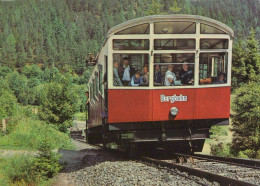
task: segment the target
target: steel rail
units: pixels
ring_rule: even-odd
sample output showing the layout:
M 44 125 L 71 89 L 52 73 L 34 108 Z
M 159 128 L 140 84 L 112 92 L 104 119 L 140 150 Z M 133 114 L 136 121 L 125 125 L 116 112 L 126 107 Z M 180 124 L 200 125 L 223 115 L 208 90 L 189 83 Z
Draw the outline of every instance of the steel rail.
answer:
M 204 178 L 208 180 L 213 182 L 217 182 L 221 185 L 226 186 L 226 185 L 233 186 L 255 186 L 255 184 L 231 178 L 215 174 L 205 171 L 193 168 L 188 167 L 174 163 L 170 163 L 163 161 L 155 159 L 148 157 L 141 157 L 140 159 L 145 162 L 146 162 L 157 165 L 158 166 L 162 166 L 164 167 L 178 169 L 179 171 L 186 172 L 190 175 L 196 176 L 202 178 Z
M 209 155 L 195 154 L 187 154 L 177 153 L 173 153 L 174 155 L 187 157 L 191 157 L 196 159 L 212 161 L 212 160 L 216 162 L 228 164 L 244 167 L 249 168 L 255 169 L 259 169 L 260 171 L 260 161 L 256 160 L 250 160 L 237 158 L 223 157 Z

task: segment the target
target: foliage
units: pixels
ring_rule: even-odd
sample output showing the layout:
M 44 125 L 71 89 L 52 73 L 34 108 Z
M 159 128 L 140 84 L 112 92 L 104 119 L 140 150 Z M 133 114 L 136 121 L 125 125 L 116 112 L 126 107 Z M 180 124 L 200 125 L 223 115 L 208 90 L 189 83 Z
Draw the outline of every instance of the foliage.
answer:
M 0 120 L 4 118 L 8 118 L 12 116 L 16 113 L 17 103 L 16 97 L 14 96 L 7 83 L 4 79 L 0 77 L 0 106 L 1 104 L 0 111 Z
M 211 150 L 211 154 L 215 156 L 219 156 L 228 157 L 232 156 L 230 152 L 230 144 L 226 144 L 222 142 L 215 144 L 211 144 L 210 148 Z
M 5 176 L 8 180 L 9 184 L 13 183 L 19 185 L 17 184 L 25 185 L 27 182 L 27 186 L 29 184 L 33 184 L 36 182 L 37 178 L 35 175 L 33 168 L 33 158 L 32 156 L 24 155 L 17 155 L 6 159 L 5 161 L 4 159 L 0 165 L 0 168 Z
M 173 7 L 170 8 L 170 10 L 174 13 L 179 13 L 177 12 L 181 11 L 181 9 L 182 8 L 178 7 L 178 3 L 177 0 L 174 0 L 174 4 Z
M 258 74 L 258 81 L 251 81 L 239 88 L 235 91 L 236 97 L 232 104 L 232 108 L 235 114 L 232 118 L 233 123 L 233 127 L 232 131 L 234 132 L 232 146 L 231 145 L 232 152 L 236 155 L 242 153 L 246 155 L 251 158 L 255 158 L 259 152 L 260 146 L 260 123 L 259 125 L 260 117 L 260 96 L 259 98 L 260 92 L 260 77 Z
M 211 133 L 212 131 L 212 135 L 210 135 L 210 150 L 212 155 L 229 157 L 233 155 L 230 153 L 230 145 L 228 136 L 229 126 L 223 125 L 225 126 L 213 126 L 210 131 Z
M 23 104 L 23 105 L 27 105 L 28 103 L 29 96 L 28 95 L 28 85 L 27 87 L 28 79 L 23 74 L 19 74 L 16 70 L 15 72 L 8 74 L 8 77 L 7 75 L 6 79 L 11 89 L 16 97 L 18 101 L 19 102 Z
M 41 178 L 46 179 L 54 177 L 61 169 L 62 168 L 59 163 L 60 155 L 57 153 L 51 151 L 51 147 L 50 143 L 48 139 L 44 139 L 39 147 L 39 153 L 37 157 L 35 158 L 34 163 L 34 170 Z
M 40 118 L 44 120 L 49 123 L 55 124 L 61 132 L 67 132 L 67 128 L 71 126 L 74 114 L 79 110 L 80 102 L 78 92 L 76 92 L 75 86 L 74 86 L 71 81 L 73 79 L 69 76 L 58 74 L 54 79 L 53 77 L 53 81 L 49 83 L 46 83 L 44 88 L 43 90 L 43 94 L 40 101 L 40 107 L 39 114 Z
M 12 69 L 16 68 L 19 69 L 24 66 L 34 64 L 44 69 L 56 67 L 65 72 L 68 66 L 72 68 L 77 74 L 82 74 L 84 70 L 84 60 L 86 55 L 90 52 L 96 54 L 100 47 L 108 30 L 112 27 L 125 21 L 147 15 L 158 14 L 165 14 L 174 13 L 200 15 L 212 18 L 220 21 L 230 26 L 237 33 L 241 32 L 244 35 L 248 35 L 250 27 L 254 27 L 256 31 L 256 35 L 259 40 L 260 36 L 259 18 L 260 10 L 259 1 L 253 0 L 171 0 L 137 0 L 133 1 L 129 0 L 116 0 L 112 1 L 102 0 L 69 0 L 63 0 L 57 1 L 47 0 L 43 1 L 35 0 L 30 1 L 0 1 L 0 64 Z
M 251 80 L 251 81 L 255 79 L 258 73 L 259 75 L 260 73 L 260 59 L 259 46 L 258 42 L 255 37 L 255 33 L 254 29 L 251 29 L 251 32 L 249 36 L 246 40 L 246 42 L 244 42 L 242 37 L 240 36 L 234 46 L 233 53 L 233 58 L 232 62 L 233 62 L 232 73 L 232 77 L 233 83 L 232 81 L 233 88 L 237 88 Z
M 23 115 L 19 116 L 18 116 L 11 121 L 8 126 L 9 133 L 7 135 L 0 137 L 0 148 L 5 149 L 5 148 L 26 149 L 36 150 L 37 149 L 41 146 L 42 141 L 46 138 L 48 138 L 49 142 L 51 145 L 51 149 L 66 148 L 64 149 L 72 148 L 72 146 L 70 138 L 67 134 L 60 132 L 51 125 L 46 124 L 41 121 L 31 118 L 26 117 Z
M 152 0 L 152 2 L 150 3 L 148 3 L 148 7 L 146 11 L 146 15 L 155 15 L 164 14 L 166 13 L 162 11 L 162 9 L 163 5 L 157 0 Z
M 56 175 L 61 169 L 59 162 L 60 155 L 51 151 L 51 147 L 49 143 L 45 140 L 40 144 L 38 156 L 35 157 L 31 155 L 27 155 L 23 154 L 21 155 L 17 155 L 1 160 L 0 169 L 0 174 L 4 175 L 0 179 L 4 179 L 2 183 L 1 181 L 1 185 L 8 185 L 12 184 L 17 185 L 36 185 L 42 183 L 46 180 Z
M 251 80 L 256 80 L 256 76 L 260 74 L 260 59 L 259 42 L 256 40 L 255 35 L 255 31 L 252 27 L 251 30 L 251 32 L 248 38 L 247 39 L 247 53 L 245 61 L 247 69 L 246 67 L 247 76 L 246 79 L 247 81 Z

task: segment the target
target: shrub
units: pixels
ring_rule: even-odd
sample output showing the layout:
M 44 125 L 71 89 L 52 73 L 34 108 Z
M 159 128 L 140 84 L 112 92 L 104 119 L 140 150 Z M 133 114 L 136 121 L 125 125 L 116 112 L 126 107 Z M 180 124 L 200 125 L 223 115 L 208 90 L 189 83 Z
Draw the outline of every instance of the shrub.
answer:
M 62 168 L 59 163 L 60 155 L 57 153 L 51 151 L 51 147 L 50 143 L 46 140 L 44 140 L 39 147 L 39 153 L 38 157 L 34 159 L 34 169 L 36 173 L 40 177 L 43 179 L 46 179 L 54 177 L 61 169 Z
M 230 151 L 230 144 L 226 144 L 222 142 L 221 143 L 215 144 L 211 144 L 210 146 L 211 154 L 216 156 L 220 156 L 229 157 L 231 156 Z
M 60 131 L 65 132 L 66 132 L 68 127 L 72 126 L 72 122 L 74 114 L 79 110 L 80 102 L 79 96 L 77 91 L 76 90 L 75 86 L 73 86 L 70 80 L 70 77 L 64 76 L 60 74 L 56 74 L 57 78 L 54 82 L 46 83 L 41 97 L 39 115 L 41 119 L 48 123 L 50 123 L 54 124 L 58 127 Z
M 32 156 L 24 155 L 16 155 L 5 160 L 1 163 L 1 167 L 0 167 L 3 171 L 3 173 L 8 180 L 8 182 L 16 184 L 16 183 L 20 183 L 25 182 L 29 184 L 33 184 L 33 183 L 37 182 L 37 178 L 34 172 L 33 168 L 33 164 L 34 160 Z

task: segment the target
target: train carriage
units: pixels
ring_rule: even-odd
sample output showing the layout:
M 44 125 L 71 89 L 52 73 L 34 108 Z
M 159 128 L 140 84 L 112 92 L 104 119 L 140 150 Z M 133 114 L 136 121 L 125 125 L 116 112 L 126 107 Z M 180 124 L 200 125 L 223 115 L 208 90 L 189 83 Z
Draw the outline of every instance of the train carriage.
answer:
M 161 146 L 180 151 L 201 151 L 206 138 L 209 138 L 209 131 L 212 126 L 218 124 L 228 124 L 230 112 L 231 69 L 233 32 L 229 27 L 215 20 L 200 16 L 188 15 L 159 15 L 157 16 L 149 16 L 128 21 L 116 26 L 109 30 L 104 43 L 96 58 L 95 66 L 89 81 L 88 86 L 90 92 L 89 115 L 87 126 L 87 138 L 89 143 L 106 143 L 114 142 L 125 148 L 135 144 Z

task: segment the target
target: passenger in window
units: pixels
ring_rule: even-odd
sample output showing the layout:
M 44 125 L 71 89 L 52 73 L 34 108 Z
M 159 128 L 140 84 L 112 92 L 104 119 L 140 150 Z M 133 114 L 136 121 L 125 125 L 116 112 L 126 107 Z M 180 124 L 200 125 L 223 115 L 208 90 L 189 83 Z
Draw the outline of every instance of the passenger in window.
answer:
M 135 73 L 136 74 L 132 76 L 131 82 L 131 86 L 138 86 L 143 84 L 143 77 L 141 75 L 140 71 L 138 71 Z
M 142 85 L 147 86 L 149 85 L 149 78 L 148 65 L 144 65 L 143 68 L 143 76 L 142 77 L 143 81 Z
M 113 85 L 116 86 L 123 86 L 118 74 L 118 70 L 119 64 L 116 60 L 116 62 L 114 62 L 113 69 Z
M 129 59 L 128 57 L 124 57 L 123 60 L 123 64 L 121 68 L 119 70 L 119 76 L 123 85 L 124 86 L 128 86 L 130 84 L 131 78 L 135 73 L 135 69 L 129 65 Z
M 225 74 L 223 73 L 221 73 L 218 78 L 218 82 L 217 80 L 216 84 L 224 84 L 225 82 Z
M 184 85 L 193 85 L 194 81 L 193 79 L 194 75 L 192 70 L 189 70 L 188 65 L 188 64 L 189 63 L 185 62 L 184 61 L 183 68 L 180 72 L 179 75 L 181 79 L 181 83 Z
M 165 74 L 165 86 L 173 86 L 175 81 L 176 81 L 176 77 L 174 72 L 173 74 L 173 65 L 168 65 L 168 69 L 166 73 Z
M 162 73 L 161 73 L 159 65 L 157 65 L 155 66 L 154 75 L 154 84 L 157 85 L 162 85 Z

